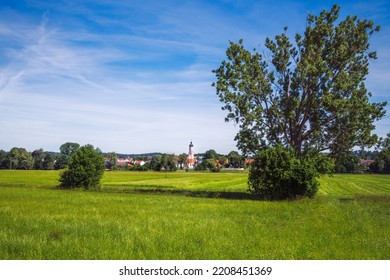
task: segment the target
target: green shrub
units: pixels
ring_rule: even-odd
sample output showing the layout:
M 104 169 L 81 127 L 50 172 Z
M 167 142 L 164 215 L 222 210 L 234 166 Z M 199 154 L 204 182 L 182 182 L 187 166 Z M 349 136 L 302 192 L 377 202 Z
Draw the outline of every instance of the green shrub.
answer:
M 59 181 L 61 182 L 61 187 L 66 188 L 73 188 L 96 189 L 100 189 L 100 181 L 103 175 L 105 166 L 104 165 L 104 160 L 102 156 L 99 152 L 94 149 L 92 145 L 86 145 L 76 150 L 76 152 L 70 157 L 67 168 L 61 173 Z
M 370 170 L 375 173 L 390 174 L 390 150 L 389 148 L 385 148 L 378 154 L 375 160 L 370 166 Z
M 293 149 L 287 149 L 279 145 L 275 147 L 263 149 L 258 153 L 250 170 L 248 183 L 250 191 L 255 195 L 261 198 L 273 200 L 292 199 L 299 197 L 313 197 L 317 192 L 319 185 L 317 178 L 323 173 L 329 173 L 331 170 L 331 164 L 325 155 L 312 152 L 305 156 L 298 157 Z

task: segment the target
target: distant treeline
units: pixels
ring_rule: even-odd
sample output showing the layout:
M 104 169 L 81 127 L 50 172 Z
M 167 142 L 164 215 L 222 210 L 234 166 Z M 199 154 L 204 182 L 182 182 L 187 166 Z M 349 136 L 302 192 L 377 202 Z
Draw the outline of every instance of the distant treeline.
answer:
M 52 170 L 65 169 L 70 158 L 80 146 L 78 143 L 68 142 L 59 147 L 60 152 L 45 151 L 42 149 L 37 149 L 32 152 L 26 150 L 25 148 L 15 147 L 8 151 L 0 150 L 0 169 L 48 170 Z M 188 155 L 185 152 L 179 155 L 158 153 L 159 152 L 139 154 L 125 154 L 112 152 L 108 153 L 104 153 L 98 148 L 95 149 L 105 158 L 106 169 L 113 170 L 130 170 L 145 171 L 149 170 L 160 171 L 175 171 L 178 169 L 185 169 Z M 232 151 L 227 155 L 218 154 L 215 150 L 209 150 L 204 153 L 194 154 L 197 159 L 195 169 L 200 171 L 204 170 L 219 171 L 223 168 L 241 168 L 245 167 L 245 158 L 241 156 L 238 152 Z M 123 165 L 118 164 L 118 159 L 130 159 L 134 160 Z M 142 165 L 136 162 L 142 160 Z
M 0 150 L 0 169 L 49 170 L 65 169 L 69 159 L 80 146 L 78 143 L 67 142 L 60 146 L 60 152 L 45 151 L 41 148 L 30 152 L 23 148 L 15 147 L 8 151 Z M 128 170 L 145 171 L 149 170 L 160 171 L 174 171 L 178 169 L 186 169 L 187 154 L 183 153 L 179 155 L 157 153 L 159 152 L 140 154 L 129 154 L 103 153 L 99 148 L 95 149 L 100 152 L 105 159 L 106 169 L 113 170 Z M 364 173 L 368 172 L 375 173 L 390 174 L 390 133 L 387 138 L 381 139 L 380 143 L 375 151 L 353 151 L 342 154 L 333 160 L 335 173 Z M 208 150 L 207 152 L 195 154 L 196 164 L 194 169 L 198 171 L 208 170 L 217 172 L 224 168 L 244 168 L 248 167 L 251 161 L 245 158 L 236 151 L 232 151 L 227 155 L 218 154 L 215 150 Z M 144 161 L 141 165 L 135 162 L 121 166 L 117 164 L 119 158 L 130 158 Z

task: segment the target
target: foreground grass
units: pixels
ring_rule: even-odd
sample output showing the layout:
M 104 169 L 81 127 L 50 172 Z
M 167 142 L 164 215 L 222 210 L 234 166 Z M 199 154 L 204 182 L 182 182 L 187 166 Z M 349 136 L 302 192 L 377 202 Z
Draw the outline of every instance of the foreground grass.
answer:
M 246 174 L 152 173 L 132 173 L 124 172 L 106 173 L 103 182 L 107 192 L 64 191 L 56 190 L 58 172 L 0 171 L 0 259 L 390 259 L 390 176 L 362 176 L 340 175 L 322 179 L 322 186 L 317 197 L 312 200 L 302 200 L 290 202 L 272 202 L 245 200 L 190 197 L 181 195 L 124 193 L 110 192 L 130 188 L 205 191 L 244 192 L 246 188 Z

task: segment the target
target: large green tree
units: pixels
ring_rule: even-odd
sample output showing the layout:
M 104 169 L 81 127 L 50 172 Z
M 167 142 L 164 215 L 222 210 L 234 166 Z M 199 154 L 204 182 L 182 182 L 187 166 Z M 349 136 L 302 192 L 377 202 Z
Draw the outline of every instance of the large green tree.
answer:
M 11 169 L 24 169 L 28 170 L 33 168 L 33 158 L 30 152 L 29 152 L 24 148 L 13 147 L 9 152 L 8 155 L 8 167 Z
M 231 42 L 226 52 L 228 60 L 222 62 L 220 67 L 212 72 L 216 73 L 217 82 L 213 83 L 220 100 L 225 105 L 221 108 L 228 112 L 226 121 L 233 121 L 240 127 L 236 138 L 238 147 L 245 155 L 254 154 L 263 147 L 269 145 L 274 146 L 278 144 L 295 149 L 301 156 L 310 150 L 323 151 L 327 150 L 336 155 L 350 150 L 355 146 L 372 145 L 376 138 L 371 133 L 375 127 L 373 123 L 385 115 L 385 103 L 375 103 L 368 101 L 372 94 L 366 89 L 365 79 L 369 71 L 369 60 L 377 58 L 376 52 L 370 51 L 369 38 L 380 29 L 371 21 L 350 16 L 340 22 L 339 17 L 340 6 L 334 5 L 330 11 L 323 11 L 317 16 L 311 15 L 307 16 L 307 25 L 303 34 L 296 34 L 294 41 L 290 40 L 286 31 L 273 39 L 267 38 L 265 44 L 267 49 L 264 56 L 256 50 L 248 51 L 241 40 L 237 43 Z
M 60 153 L 70 157 L 71 156 L 73 155 L 80 146 L 78 143 L 69 142 L 65 142 L 67 143 L 62 144 L 59 149 L 60 149 Z
M 40 149 L 35 150 L 32 152 L 33 162 L 33 167 L 35 170 L 39 170 L 44 169 L 43 166 L 45 155 L 45 153 L 42 148 Z
M 179 155 L 177 161 L 181 169 L 183 169 L 187 162 L 188 156 L 188 154 L 184 153 L 183 153 Z
M 66 167 L 70 158 L 76 151 L 80 146 L 78 143 L 69 142 L 65 142 L 67 143 L 62 144 L 59 149 L 60 149 L 60 153 L 57 157 L 55 163 L 55 169 L 62 169 Z
M 100 189 L 100 181 L 103 175 L 105 167 L 104 164 L 104 159 L 100 152 L 95 149 L 92 145 L 86 145 L 77 149 L 69 159 L 67 168 L 62 172 L 60 177 L 61 187 L 68 188 Z

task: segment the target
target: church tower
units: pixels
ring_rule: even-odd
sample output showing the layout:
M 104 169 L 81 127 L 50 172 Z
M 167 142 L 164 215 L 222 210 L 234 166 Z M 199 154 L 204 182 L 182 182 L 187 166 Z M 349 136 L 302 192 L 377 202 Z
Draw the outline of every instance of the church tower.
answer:
M 189 169 L 193 169 L 195 165 L 195 159 L 193 149 L 193 145 L 192 140 L 189 145 L 189 149 L 187 161 L 187 166 Z

